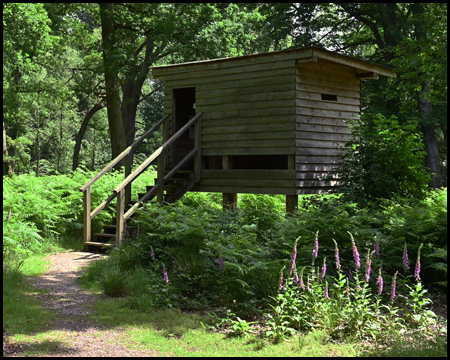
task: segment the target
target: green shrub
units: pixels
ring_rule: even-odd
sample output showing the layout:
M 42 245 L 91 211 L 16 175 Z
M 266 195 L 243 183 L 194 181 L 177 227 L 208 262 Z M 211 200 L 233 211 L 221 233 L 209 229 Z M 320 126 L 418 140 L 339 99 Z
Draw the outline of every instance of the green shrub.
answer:
M 339 177 L 344 183 L 340 190 L 350 201 L 363 202 L 373 199 L 387 198 L 391 199 L 397 196 L 419 199 L 425 198 L 427 186 L 431 179 L 430 174 L 426 172 L 423 161 L 425 155 L 423 142 L 416 124 L 412 122 L 400 125 L 396 117 L 387 118 L 379 114 L 366 122 L 358 121 L 349 121 L 352 133 L 352 138 L 346 145 L 343 153 L 344 157 L 339 165 Z

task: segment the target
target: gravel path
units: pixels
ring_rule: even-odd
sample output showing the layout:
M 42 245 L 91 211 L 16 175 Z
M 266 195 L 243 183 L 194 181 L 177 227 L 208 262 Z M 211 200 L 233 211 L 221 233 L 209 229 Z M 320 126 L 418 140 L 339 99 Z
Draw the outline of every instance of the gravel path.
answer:
M 123 329 L 117 328 L 109 328 L 96 323 L 85 316 L 95 312 L 91 305 L 100 300 L 101 296 L 81 289 L 76 280 L 81 276 L 83 267 L 100 257 L 90 253 L 80 252 L 65 252 L 51 255 L 47 257 L 51 262 L 50 269 L 42 276 L 28 279 L 32 285 L 50 291 L 43 295 L 37 294 L 33 295 L 42 301 L 44 308 L 57 312 L 60 316 L 54 319 L 51 330 L 55 330 L 65 333 L 70 340 L 70 345 L 63 345 L 47 356 L 68 357 L 101 357 L 105 356 L 112 357 L 142 357 L 157 356 L 158 352 L 143 350 L 131 350 L 120 344 L 116 340 L 123 337 Z M 7 354 L 11 356 L 21 356 L 21 347 L 16 347 L 15 351 Z

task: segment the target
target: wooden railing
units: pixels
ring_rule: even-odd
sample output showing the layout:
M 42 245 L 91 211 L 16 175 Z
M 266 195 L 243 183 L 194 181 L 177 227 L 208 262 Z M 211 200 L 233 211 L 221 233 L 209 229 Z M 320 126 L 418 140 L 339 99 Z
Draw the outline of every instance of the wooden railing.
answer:
M 163 199 L 164 183 L 170 179 L 181 167 L 194 157 L 194 178 L 196 182 L 200 180 L 201 174 L 201 118 L 202 112 L 196 115 L 160 147 L 136 169 L 131 173 L 114 189 L 112 194 L 99 205 L 95 210 L 91 211 L 91 186 L 102 176 L 121 160 L 126 157 L 127 162 L 138 144 L 141 142 L 166 121 L 170 116 L 169 114 L 162 119 L 119 155 L 79 190 L 83 192 L 83 222 L 84 226 L 83 233 L 83 239 L 85 244 L 91 241 L 91 220 L 102 210 L 117 196 L 116 227 L 116 238 L 120 246 L 123 237 L 124 223 L 136 211 L 140 204 L 149 198 L 156 190 L 158 203 L 162 203 Z M 125 193 L 128 188 L 131 195 L 131 183 L 157 158 L 157 181 L 154 187 L 141 198 L 124 214 L 125 198 Z M 167 157 L 165 152 L 178 138 L 195 123 L 195 138 L 194 149 L 181 161 L 177 164 L 165 176 L 166 161 Z

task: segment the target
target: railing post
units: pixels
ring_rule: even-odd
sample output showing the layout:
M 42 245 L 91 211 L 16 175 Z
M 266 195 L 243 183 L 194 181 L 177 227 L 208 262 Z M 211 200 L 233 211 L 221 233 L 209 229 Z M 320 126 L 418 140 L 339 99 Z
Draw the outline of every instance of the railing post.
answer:
M 91 241 L 91 191 L 90 186 L 84 190 L 83 195 L 83 232 L 84 250 L 87 250 L 87 246 L 86 243 Z
M 202 165 L 201 160 L 201 136 L 202 132 L 201 128 L 202 122 L 202 116 L 200 116 L 198 120 L 195 124 L 195 134 L 194 147 L 197 148 L 197 153 L 195 157 L 194 158 L 194 181 L 196 182 L 200 181 L 201 177 L 201 169 Z
M 123 239 L 124 219 L 124 206 L 125 188 L 123 188 L 118 192 L 117 197 L 117 203 L 116 224 L 116 240 L 118 243 L 119 249 L 120 247 Z
M 157 164 L 157 184 L 161 184 L 157 191 L 157 200 L 159 204 L 162 204 L 164 196 L 163 197 L 164 189 L 164 182 L 165 162 L 165 156 L 164 152 L 158 157 Z
M 125 160 L 125 179 L 131 174 L 132 162 L 133 157 L 134 149 L 131 149 L 128 155 L 126 155 Z M 125 206 L 127 206 L 131 201 L 131 192 L 132 182 L 130 182 L 125 188 Z

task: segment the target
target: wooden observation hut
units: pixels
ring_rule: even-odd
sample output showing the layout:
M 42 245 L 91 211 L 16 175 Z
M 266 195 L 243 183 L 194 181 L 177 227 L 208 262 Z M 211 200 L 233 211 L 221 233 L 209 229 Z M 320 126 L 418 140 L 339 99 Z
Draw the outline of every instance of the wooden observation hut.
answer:
M 393 76 L 395 72 L 389 68 L 314 47 L 307 47 L 298 49 L 228 58 L 152 67 L 153 78 L 165 80 L 165 114 L 173 116 L 164 126 L 164 142 L 198 113 L 202 113 L 201 131 L 196 135 L 193 127 L 176 141 L 168 154 L 168 164 L 175 164 L 194 148 L 194 140 L 197 136 L 201 151 L 197 181 L 190 191 L 223 192 L 224 203 L 236 204 L 237 193 L 285 194 L 288 212 L 296 208 L 299 194 L 321 193 L 339 186 L 338 178 L 328 183 L 323 180 L 334 168 L 338 157 L 338 145 L 343 144 L 349 139 L 349 129 L 344 120 L 357 118 L 361 112 L 361 79 L 378 79 L 378 75 Z M 192 161 L 187 168 L 195 166 Z
M 320 193 L 339 186 L 339 178 L 328 182 L 324 180 L 335 168 L 338 157 L 338 146 L 348 141 L 350 131 L 344 120 L 357 118 L 361 111 L 361 79 L 377 79 L 379 75 L 394 76 L 394 71 L 389 68 L 314 47 L 297 49 L 237 57 L 153 67 L 153 78 L 165 80 L 165 116 L 82 187 L 84 202 L 84 243 L 86 250 L 92 246 L 109 247 L 120 245 L 126 231 L 133 231 L 133 226 L 125 226 L 142 203 L 156 198 L 159 203 L 176 201 L 188 191 L 223 192 L 224 207 L 235 207 L 238 193 L 273 194 L 286 194 L 286 211 L 294 211 L 298 204 L 298 195 Z M 125 178 L 96 209 L 91 210 L 91 186 L 122 159 L 126 163 Z M 131 161 L 134 148 L 162 125 L 164 144 L 131 173 Z M 131 199 L 131 183 L 157 159 L 157 178 L 154 185 L 148 185 L 146 194 L 140 194 L 137 201 Z M 104 226 L 104 233 L 91 234 L 91 220 L 115 198 L 117 198 L 117 209 L 113 224 Z

